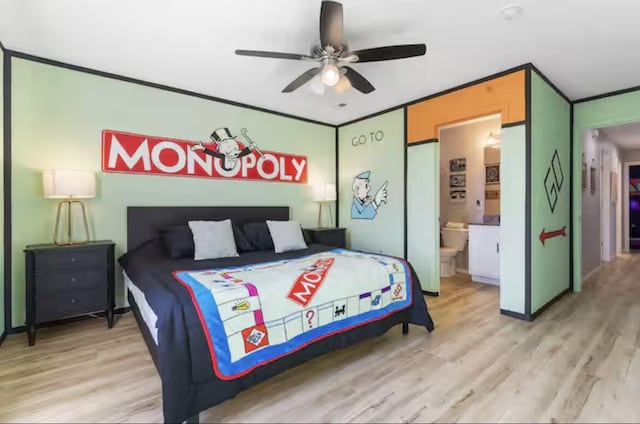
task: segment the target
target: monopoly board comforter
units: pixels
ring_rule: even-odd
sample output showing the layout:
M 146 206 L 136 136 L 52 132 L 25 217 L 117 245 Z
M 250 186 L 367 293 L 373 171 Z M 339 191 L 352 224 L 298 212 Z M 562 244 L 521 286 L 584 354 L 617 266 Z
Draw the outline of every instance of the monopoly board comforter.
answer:
M 405 322 L 421 325 L 431 332 L 433 326 L 416 276 L 410 265 L 402 259 L 311 244 L 308 249 L 280 254 L 272 252 L 249 252 L 238 257 L 204 261 L 167 259 L 157 241 L 150 241 L 121 257 L 120 262 L 128 276 L 143 293 L 157 317 L 158 343 L 156 350 L 158 368 L 163 384 L 163 403 L 165 422 L 180 421 L 236 395 L 240 391 L 276 374 L 335 348 L 343 347 L 383 333 L 393 326 Z

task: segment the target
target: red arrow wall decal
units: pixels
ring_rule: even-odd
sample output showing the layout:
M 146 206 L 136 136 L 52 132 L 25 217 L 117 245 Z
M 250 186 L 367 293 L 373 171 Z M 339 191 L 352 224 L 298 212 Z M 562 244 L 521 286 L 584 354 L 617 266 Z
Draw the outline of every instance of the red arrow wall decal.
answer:
M 566 231 L 566 226 L 563 226 L 562 229 L 548 232 L 545 232 L 545 229 L 543 228 L 540 234 L 539 238 L 543 245 L 545 245 L 545 240 L 560 236 L 566 237 L 567 236 Z

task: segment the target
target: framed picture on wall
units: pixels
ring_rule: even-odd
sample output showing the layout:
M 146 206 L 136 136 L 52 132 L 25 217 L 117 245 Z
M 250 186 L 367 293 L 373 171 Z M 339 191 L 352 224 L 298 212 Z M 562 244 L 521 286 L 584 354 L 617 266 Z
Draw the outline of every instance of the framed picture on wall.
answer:
M 453 173 L 462 172 L 466 172 L 466 158 L 459 158 L 455 159 L 451 159 L 450 162 L 450 172 Z
M 466 203 L 466 190 L 450 190 L 450 202 L 453 203 Z
M 453 175 L 449 175 L 449 187 L 452 188 L 462 188 L 466 187 L 466 174 L 457 174 Z
M 500 184 L 500 164 L 486 164 L 485 167 L 485 184 L 489 185 L 492 184 Z

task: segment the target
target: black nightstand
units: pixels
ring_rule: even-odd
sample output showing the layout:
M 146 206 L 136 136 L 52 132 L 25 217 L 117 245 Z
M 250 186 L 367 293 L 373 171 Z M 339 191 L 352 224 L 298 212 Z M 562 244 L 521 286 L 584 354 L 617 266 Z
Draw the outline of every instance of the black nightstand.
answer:
M 36 324 L 104 311 L 106 316 L 108 328 L 113 326 L 114 293 L 114 242 L 107 240 L 74 245 L 64 246 L 49 244 L 30 245 L 25 248 L 26 270 L 26 321 L 30 346 L 35 343 Z
M 305 228 L 304 230 L 309 238 L 312 242 L 329 246 L 344 248 L 346 247 L 346 228 Z

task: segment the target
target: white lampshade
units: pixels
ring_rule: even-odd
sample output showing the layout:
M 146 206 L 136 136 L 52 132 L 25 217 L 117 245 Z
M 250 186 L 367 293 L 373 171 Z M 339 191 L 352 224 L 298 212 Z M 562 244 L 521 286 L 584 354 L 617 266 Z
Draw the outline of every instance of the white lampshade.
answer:
M 325 184 L 325 201 L 336 201 L 336 185 L 334 184 Z
M 45 198 L 94 198 L 96 193 L 95 174 L 90 171 L 66 170 L 45 170 L 43 173 L 43 193 Z
M 313 186 L 313 201 L 336 201 L 336 188 L 335 184 L 317 184 Z

